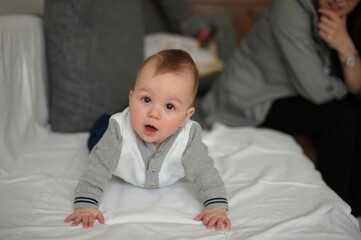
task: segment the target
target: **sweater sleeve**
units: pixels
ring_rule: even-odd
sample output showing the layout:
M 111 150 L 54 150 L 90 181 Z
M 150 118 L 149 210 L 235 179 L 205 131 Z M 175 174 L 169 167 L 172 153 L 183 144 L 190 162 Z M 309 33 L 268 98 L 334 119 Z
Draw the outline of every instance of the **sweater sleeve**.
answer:
M 202 131 L 200 126 L 198 123 L 194 122 L 190 132 L 190 137 L 188 142 L 188 146 L 183 155 L 183 163 L 185 171 L 185 175 L 187 179 L 195 183 L 196 187 L 199 192 L 199 196 L 205 208 L 223 208 L 228 209 L 228 203 L 226 191 L 224 184 L 218 171 L 214 166 L 213 160 L 208 154 L 208 150 L 206 146 L 202 141 Z
M 110 180 L 113 171 L 116 167 L 119 159 L 121 148 L 122 137 L 117 123 L 114 119 L 110 119 L 108 128 L 99 142 L 93 149 L 90 154 L 90 160 L 83 173 L 75 190 L 74 208 L 97 208 L 106 183 Z

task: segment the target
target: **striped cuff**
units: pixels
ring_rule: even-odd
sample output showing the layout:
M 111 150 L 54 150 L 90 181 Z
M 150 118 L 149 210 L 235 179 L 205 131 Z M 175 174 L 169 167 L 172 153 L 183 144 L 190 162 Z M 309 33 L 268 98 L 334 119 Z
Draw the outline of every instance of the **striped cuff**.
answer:
M 94 206 L 98 207 L 98 201 L 92 198 L 84 197 L 76 197 L 74 200 L 74 204 L 87 204 L 85 205 L 89 204 L 96 205 Z
M 210 205 L 215 204 L 219 204 L 224 205 L 224 204 L 228 206 L 228 200 L 225 198 L 214 198 L 210 199 L 204 202 L 204 206 L 205 208 L 209 206 Z

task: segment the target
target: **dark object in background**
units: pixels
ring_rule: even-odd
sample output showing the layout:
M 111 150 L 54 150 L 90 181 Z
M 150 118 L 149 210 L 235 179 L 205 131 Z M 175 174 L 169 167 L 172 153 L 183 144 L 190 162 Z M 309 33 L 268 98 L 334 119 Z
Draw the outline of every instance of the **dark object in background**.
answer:
M 96 120 L 91 128 L 90 133 L 87 144 L 89 151 L 91 151 L 94 147 L 97 144 L 104 134 L 108 126 L 111 115 L 107 114 L 103 114 Z
M 103 113 L 113 113 L 121 111 L 128 106 L 128 99 L 129 91 L 133 85 L 137 70 L 143 61 L 143 43 L 144 29 L 142 0 L 45 0 L 44 13 L 44 22 L 49 83 L 50 111 L 50 122 L 53 132 L 88 132 L 95 120 Z

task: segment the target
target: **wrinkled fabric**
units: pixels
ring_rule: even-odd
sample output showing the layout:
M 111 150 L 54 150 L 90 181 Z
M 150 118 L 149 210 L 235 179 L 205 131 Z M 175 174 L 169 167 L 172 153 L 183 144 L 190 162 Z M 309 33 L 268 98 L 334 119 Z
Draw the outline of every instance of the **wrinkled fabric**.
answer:
M 23 151 L 27 143 L 31 142 L 33 137 L 42 129 L 39 128 L 47 125 L 48 115 L 46 100 L 46 86 L 45 82 L 46 74 L 43 32 L 41 19 L 37 17 L 29 15 L 11 15 L 7 16 L 0 16 L 0 113 L 0 176 L 10 174 L 16 161 Z
M 229 197 L 230 209 L 228 213 L 233 225 L 229 232 L 225 231 L 206 230 L 203 224 L 192 219 L 204 209 L 191 182 L 181 181 L 169 187 L 153 190 L 148 190 L 128 184 L 118 178 L 113 178 L 105 190 L 100 209 L 105 217 L 105 225 L 96 224 L 92 230 L 86 230 L 81 227 L 72 227 L 63 223 L 64 219 L 73 212 L 73 203 L 74 189 L 88 160 L 88 152 L 86 146 L 87 134 L 56 134 L 49 131 L 41 139 L 37 138 L 32 147 L 27 149 L 12 176 L 0 179 L 0 209 L 2 213 L 0 217 L 0 239 L 72 239 L 76 240 L 93 239 L 118 239 L 124 237 L 128 239 L 228 239 L 236 240 L 243 239 L 279 239 L 284 240 L 315 239 L 319 240 L 340 239 L 356 240 L 361 237 L 357 220 L 351 215 L 349 206 L 338 197 L 322 180 L 320 175 L 309 160 L 302 154 L 301 150 L 290 137 L 274 131 L 251 128 L 229 128 L 218 124 L 212 131 L 205 133 L 203 139 L 224 181 Z
M 204 132 L 203 139 L 225 184 L 229 199 L 230 210 L 228 214 L 232 222 L 232 227 L 230 231 L 207 230 L 202 223 L 193 220 L 204 208 L 192 183 L 185 181 L 178 182 L 171 186 L 160 189 L 148 190 L 136 187 L 114 177 L 105 190 L 100 209 L 105 217 L 105 225 L 95 224 L 94 229 L 86 230 L 80 226 L 74 227 L 64 224 L 64 219 L 73 212 L 74 190 L 88 160 L 87 140 L 89 136 L 87 133 L 54 133 L 47 126 L 47 117 L 45 92 L 43 52 L 41 36 L 41 20 L 35 17 L 19 16 L 17 17 L 0 17 L 0 45 L 1 49 L 0 68 L 0 197 L 0 239 L 18 240 L 61 239 L 83 240 L 88 239 L 150 239 L 165 240 L 172 239 L 237 240 L 241 239 L 252 240 L 266 239 L 291 240 L 307 239 L 314 240 L 344 239 L 353 240 L 361 239 L 358 222 L 350 213 L 350 207 L 327 186 L 312 164 L 303 154 L 301 149 L 290 136 L 270 130 L 251 128 L 232 128 L 217 124 L 210 132 Z M 12 25 L 9 20 L 22 23 L 9 31 Z M 23 33 L 16 35 L 18 31 Z

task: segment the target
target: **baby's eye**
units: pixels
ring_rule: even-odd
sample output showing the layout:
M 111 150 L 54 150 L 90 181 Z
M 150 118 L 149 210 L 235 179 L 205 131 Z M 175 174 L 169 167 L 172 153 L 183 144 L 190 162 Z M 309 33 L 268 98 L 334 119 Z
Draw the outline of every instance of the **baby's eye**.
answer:
M 151 101 L 152 100 L 148 97 L 144 97 L 142 98 L 144 103 L 150 103 Z
M 171 110 L 175 109 L 174 105 L 169 103 L 165 105 L 165 106 L 167 110 Z

